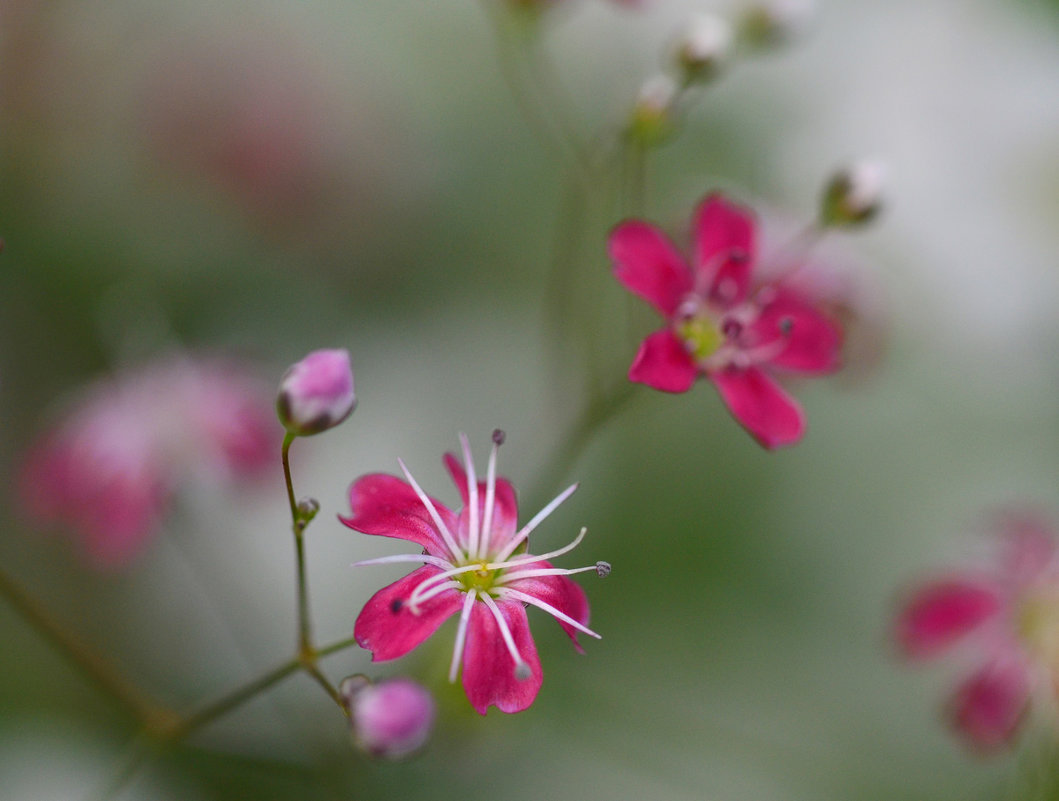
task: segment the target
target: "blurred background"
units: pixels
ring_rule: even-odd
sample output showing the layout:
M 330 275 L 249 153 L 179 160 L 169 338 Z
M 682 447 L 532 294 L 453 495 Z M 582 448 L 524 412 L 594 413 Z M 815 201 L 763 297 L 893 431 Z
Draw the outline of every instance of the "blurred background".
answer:
M 316 347 L 347 347 L 353 356 L 360 407 L 343 427 L 293 445 L 295 489 L 323 506 L 306 535 L 315 625 L 321 643 L 346 638 L 365 599 L 405 571 L 400 566 L 351 569 L 349 563 L 402 549 L 340 525 L 352 479 L 405 462 L 429 493 L 457 504 L 440 457 L 467 431 L 483 465 L 493 427 L 507 430 L 500 468 L 520 489 L 524 520 L 575 478 L 582 487 L 535 535 L 535 551 L 561 547 L 586 525 L 587 541 L 562 564 L 613 563 L 609 579 L 583 578 L 601 639 L 579 656 L 547 615 L 529 612 L 546 677 L 536 704 L 516 716 L 474 714 L 460 688 L 445 684 L 453 623 L 405 660 L 373 667 L 358 648 L 327 658 L 327 674 L 411 675 L 436 692 L 442 714 L 427 752 L 405 764 L 373 763 L 351 749 L 343 717 L 308 678 L 299 674 L 150 764 L 119 796 L 131 799 L 562 798 L 771 799 L 988 799 L 1016 793 L 1021 778 L 1016 758 L 974 759 L 945 731 L 939 708 L 957 673 L 949 666 L 913 671 L 897 661 L 887 635 L 896 597 L 914 581 L 978 552 L 984 511 L 1025 500 L 1059 516 L 1058 316 L 1059 269 L 1059 5 L 1025 0 L 822 0 L 805 34 L 780 49 L 733 65 L 689 110 L 678 133 L 651 157 L 644 214 L 678 232 L 701 195 L 720 186 L 773 220 L 810 221 L 826 176 L 852 159 L 870 155 L 888 164 L 888 208 L 867 233 L 835 235 L 820 256 L 853 277 L 868 339 L 840 376 L 796 386 L 811 428 L 797 448 L 766 454 L 729 416 L 709 384 L 675 397 L 641 388 L 562 476 L 550 469 L 582 395 L 575 348 L 560 359 L 542 308 L 564 186 L 561 168 L 532 134 L 500 73 L 495 33 L 479 2 L 410 0 L 280 3 L 2 0 L 0 13 L 0 411 L 1 563 L 52 612 L 150 693 L 184 711 L 289 659 L 295 637 L 293 552 L 280 466 L 240 487 L 200 477 L 183 481 L 156 534 L 124 569 L 95 570 L 74 537 L 29 523 L 16 497 L 23 456 L 93 381 L 180 350 L 243 360 L 271 388 L 290 363 Z M 0 610 L 0 799 L 86 799 L 118 766 L 136 727 L 3 603 Z M 602 0 L 572 0 L 548 19 L 545 49 L 583 136 L 620 127 L 642 82 L 662 67 L 674 36 L 695 10 L 734 15 L 739 7 L 691 0 L 656 0 L 635 10 Z M 590 288 L 577 301 L 624 309 L 624 292 L 609 276 L 603 237 L 616 205 L 604 197 L 572 265 Z M 599 370 L 621 377 L 650 318 L 629 335 L 626 318 L 587 310 Z

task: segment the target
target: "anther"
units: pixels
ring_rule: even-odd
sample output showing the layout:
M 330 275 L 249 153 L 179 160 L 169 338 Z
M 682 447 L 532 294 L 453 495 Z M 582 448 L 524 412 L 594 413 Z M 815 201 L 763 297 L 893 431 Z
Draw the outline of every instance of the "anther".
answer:
M 749 253 L 745 250 L 737 248 L 733 248 L 729 251 L 728 256 L 729 260 L 739 263 L 744 263 L 750 260 Z
M 723 334 L 730 339 L 735 339 L 741 334 L 743 327 L 742 323 L 735 319 L 731 318 L 727 318 L 722 323 L 721 329 Z
M 506 433 L 502 430 L 498 428 L 493 430 L 492 436 L 492 440 L 495 445 L 499 446 L 503 444 L 506 438 Z
M 532 674 L 532 671 L 530 667 L 526 662 L 522 661 L 517 664 L 515 670 L 515 676 L 518 681 L 524 681 L 530 678 Z
M 611 564 L 605 561 L 598 561 L 595 566 L 597 574 L 600 578 L 604 578 L 610 575 L 612 568 Z
M 402 609 L 405 603 L 400 599 L 394 599 L 390 604 L 390 609 L 393 614 L 398 614 Z
M 778 325 L 780 332 L 785 336 L 790 336 L 794 326 L 794 321 L 790 316 L 786 316 L 779 319 Z

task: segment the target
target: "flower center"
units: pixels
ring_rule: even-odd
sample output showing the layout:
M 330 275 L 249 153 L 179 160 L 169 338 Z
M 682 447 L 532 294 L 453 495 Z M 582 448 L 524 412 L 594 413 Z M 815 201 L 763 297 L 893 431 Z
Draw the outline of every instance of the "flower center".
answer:
M 703 312 L 687 316 L 676 324 L 676 334 L 683 342 L 690 355 L 697 360 L 706 359 L 717 351 L 724 342 L 726 338 L 720 327 L 716 324 L 712 318 Z
M 463 586 L 464 591 L 476 590 L 480 592 L 488 592 L 492 587 L 499 571 L 488 569 L 487 562 L 479 560 L 477 569 L 460 574 L 457 579 Z
M 1059 668 L 1059 588 L 1053 587 L 1046 590 L 1031 594 L 1020 604 L 1018 612 L 1018 630 L 1027 648 L 1033 652 L 1046 664 L 1053 668 Z

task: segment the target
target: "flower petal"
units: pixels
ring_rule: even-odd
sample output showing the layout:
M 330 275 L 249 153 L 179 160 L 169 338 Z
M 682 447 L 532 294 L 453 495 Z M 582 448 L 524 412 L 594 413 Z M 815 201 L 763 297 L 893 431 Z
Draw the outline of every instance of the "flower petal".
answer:
M 554 575 L 515 580 L 506 586 L 535 597 L 555 608 L 587 627 L 589 620 L 589 607 L 586 594 L 581 586 L 566 576 Z M 578 630 L 558 618 L 558 623 L 569 636 L 578 652 L 585 652 L 577 639 Z M 546 569 L 554 567 L 548 561 L 541 561 L 525 565 L 521 565 L 518 569 Z
M 767 287 L 762 291 L 771 293 L 775 297 L 765 305 L 760 315 L 750 328 L 757 341 L 764 342 L 785 340 L 783 350 L 769 361 L 770 365 L 794 371 L 812 373 L 824 373 L 838 369 L 842 336 L 841 330 L 833 321 L 817 310 L 799 294 L 789 289 L 777 287 Z
M 1005 579 L 1016 588 L 1023 588 L 1041 578 L 1057 568 L 1057 545 L 1053 527 L 1043 514 L 1033 508 L 1011 508 L 999 513 L 997 522 L 1000 536 L 1001 562 Z
M 950 713 L 952 725 L 976 750 L 990 752 L 1010 744 L 1027 708 L 1030 691 L 1030 679 L 1026 667 L 1018 660 L 1006 660 L 993 663 L 973 675 L 959 687 L 951 702 Z
M 679 338 L 668 329 L 664 329 L 649 335 L 643 342 L 629 370 L 628 377 L 631 381 L 645 384 L 659 390 L 674 393 L 684 392 L 690 389 L 698 374 L 697 366 Z
M 712 194 L 697 207 L 693 220 L 694 249 L 693 260 L 696 288 L 707 295 L 711 301 L 725 308 L 743 302 L 749 291 L 755 254 L 754 229 L 754 218 L 748 210 L 729 202 L 721 194 Z
M 421 545 L 429 554 L 449 558 L 449 551 L 422 501 L 413 489 L 401 479 L 387 474 L 369 474 L 358 479 L 350 488 L 350 502 L 352 513 L 350 517 L 339 516 L 340 521 L 349 527 L 362 533 L 404 539 Z M 436 500 L 431 499 L 441 518 L 452 532 L 456 530 L 456 519 L 452 512 Z
M 453 589 L 419 603 L 417 615 L 409 608 L 408 600 L 413 590 L 423 581 L 442 571 L 432 566 L 424 566 L 377 592 L 368 601 L 356 620 L 354 631 L 355 639 L 360 646 L 372 652 L 372 661 L 385 661 L 403 656 L 429 637 L 438 627 L 462 606 L 463 594 Z
M 608 242 L 609 253 L 614 265 L 615 276 L 627 289 L 648 301 L 665 317 L 673 316 L 683 297 L 693 288 L 692 277 L 684 259 L 665 234 L 650 224 L 635 219 L 620 224 L 611 232 Z
M 506 479 L 497 476 L 495 486 L 495 498 L 490 540 L 491 549 L 495 550 L 513 537 L 517 530 L 518 511 L 517 496 L 513 485 Z M 459 491 L 464 507 L 459 516 L 459 543 L 466 545 L 467 540 L 469 495 L 466 472 L 456 456 L 447 452 L 444 456 L 444 463 Z M 478 481 L 479 521 L 484 521 L 484 513 L 486 497 L 486 481 Z
M 505 644 L 495 617 L 483 602 L 476 602 L 473 606 L 465 648 L 462 682 L 470 703 L 478 713 L 484 715 L 491 704 L 506 713 L 519 712 L 529 707 L 534 701 L 542 682 L 542 672 L 535 646 L 530 633 L 526 612 L 522 604 L 508 601 L 497 601 L 497 606 L 507 624 L 520 656 L 530 668 L 530 676 L 522 680 L 516 677 L 514 659 Z
M 731 368 L 710 373 L 709 378 L 713 381 L 733 416 L 765 448 L 772 449 L 796 443 L 803 435 L 805 430 L 804 415 L 799 405 L 774 381 L 757 368 L 752 367 L 745 370 Z
M 958 577 L 933 582 L 919 589 L 912 597 L 897 617 L 895 631 L 896 642 L 906 656 L 919 659 L 935 656 L 1000 612 L 1002 603 L 996 587 L 984 579 Z

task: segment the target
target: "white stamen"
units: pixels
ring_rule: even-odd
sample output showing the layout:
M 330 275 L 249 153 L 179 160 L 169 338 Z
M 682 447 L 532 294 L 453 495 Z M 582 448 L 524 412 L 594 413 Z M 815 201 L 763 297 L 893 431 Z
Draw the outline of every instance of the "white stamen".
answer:
M 481 565 L 477 563 L 472 564 L 457 566 L 428 577 L 418 584 L 411 594 L 409 601 L 414 607 L 417 603 L 417 597 L 426 592 L 439 583 L 458 575 L 475 571 L 481 569 Z
M 544 568 L 524 570 L 516 570 L 505 574 L 495 580 L 494 584 L 498 586 L 504 585 L 516 580 L 536 577 L 556 575 L 571 575 L 586 572 L 599 572 L 598 566 L 594 565 L 574 569 L 554 568 Z
M 424 505 L 441 534 L 454 559 L 458 561 L 463 554 L 459 548 L 453 535 L 448 529 L 430 499 L 415 480 L 402 460 L 398 458 L 398 463 L 410 485 Z
M 521 555 L 514 558 L 501 562 L 497 562 L 486 565 L 486 569 L 492 569 L 492 570 L 516 567 L 521 564 L 526 564 L 551 559 L 563 555 L 576 548 L 584 538 L 587 532 L 587 528 L 583 527 L 572 542 L 562 548 L 541 555 L 529 554 Z
M 428 554 L 399 554 L 358 561 L 351 564 L 354 567 L 358 567 L 393 563 L 414 562 L 421 562 L 431 564 L 443 569 L 448 569 L 454 566 L 450 562 L 440 557 L 433 556 Z
M 459 620 L 454 650 L 449 673 L 449 683 L 454 683 L 457 677 L 462 657 L 464 645 L 466 639 L 471 611 L 478 592 L 473 589 L 467 592 Z
M 579 485 L 575 483 L 558 495 L 528 522 L 497 555 L 496 562 L 502 562 L 508 559 L 512 552 L 528 537 L 530 533 L 576 490 Z
M 494 444 L 490 454 L 487 470 L 487 482 L 484 515 L 481 538 L 477 558 L 483 558 L 487 554 L 493 521 L 495 499 L 496 469 L 499 443 L 494 440 Z
M 516 669 L 516 678 L 523 680 L 531 675 L 524 672 L 529 668 L 520 656 L 507 623 L 496 603 L 487 593 L 482 593 L 480 597 L 492 613 L 498 625 L 502 637 L 515 663 Z
M 436 585 L 416 598 L 416 592 L 415 590 L 409 598 L 408 605 L 411 612 L 416 615 L 420 614 L 419 605 L 448 590 L 453 589 L 459 589 L 462 585 L 456 581 L 447 581 Z
M 509 588 L 501 588 L 496 591 L 501 599 L 509 598 L 533 605 L 541 609 L 580 631 L 597 639 L 601 639 L 601 635 L 588 628 L 583 624 L 549 604 L 531 595 Z
M 464 458 L 464 465 L 466 474 L 468 497 L 469 529 L 467 554 L 473 558 L 478 553 L 479 533 L 479 527 L 478 484 L 468 437 L 465 433 L 460 432 L 459 436 Z

